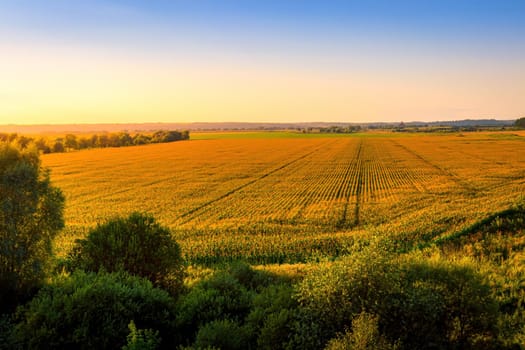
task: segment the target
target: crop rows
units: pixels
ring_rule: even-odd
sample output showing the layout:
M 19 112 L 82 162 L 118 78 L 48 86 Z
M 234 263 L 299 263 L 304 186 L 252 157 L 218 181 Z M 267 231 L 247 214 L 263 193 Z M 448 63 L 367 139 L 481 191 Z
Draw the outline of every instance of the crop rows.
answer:
M 59 251 L 66 252 L 74 238 L 82 236 L 88 228 L 112 216 L 125 215 L 136 210 L 149 212 L 172 229 L 190 261 L 207 262 L 244 257 L 253 262 L 303 261 L 310 256 L 325 255 L 332 256 L 344 253 L 356 235 L 367 235 L 373 232 L 388 232 L 396 237 L 407 234 L 430 238 L 437 237 L 468 223 L 467 210 L 482 215 L 509 204 L 524 191 L 525 159 L 518 150 L 525 145 L 520 137 L 497 139 L 493 134 L 470 134 L 466 136 L 392 136 L 383 134 L 375 137 L 305 138 L 268 138 L 203 140 L 115 149 L 101 149 L 43 156 L 44 165 L 51 168 L 53 181 L 66 193 L 66 230 L 58 245 Z

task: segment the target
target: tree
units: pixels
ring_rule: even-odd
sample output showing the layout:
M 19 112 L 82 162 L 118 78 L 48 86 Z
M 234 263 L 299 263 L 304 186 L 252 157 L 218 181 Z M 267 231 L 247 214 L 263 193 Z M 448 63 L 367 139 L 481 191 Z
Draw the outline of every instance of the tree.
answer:
M 129 333 L 128 326 L 132 320 L 138 330 L 137 336 L 150 345 L 157 345 L 161 348 L 170 348 L 174 345 L 177 335 L 175 331 L 175 300 L 165 291 L 155 287 L 148 280 L 122 272 L 117 273 L 76 271 L 70 275 L 64 274 L 53 277 L 36 295 L 31 301 L 17 310 L 17 322 L 14 327 L 11 337 L 19 349 L 121 349 L 126 343 L 126 337 Z M 127 349 L 137 349 L 139 344 L 135 343 L 135 347 L 129 345 Z M 133 345 L 133 334 L 129 342 Z M 164 344 L 159 344 L 161 338 Z
M 16 142 L 21 149 L 23 149 L 27 148 L 29 144 L 33 141 L 33 139 L 25 136 L 19 136 L 16 141 Z
M 81 149 L 85 149 L 91 147 L 91 139 L 90 139 L 86 137 L 80 137 L 78 140 L 78 148 Z
M 362 312 L 352 320 L 351 332 L 347 330 L 343 335 L 329 341 L 325 349 L 326 350 L 393 350 L 400 347 L 389 343 L 383 335 L 379 333 L 378 324 L 378 317 Z
M 101 144 L 100 143 L 99 136 L 95 134 L 91 136 L 90 141 L 90 147 L 94 147 L 92 148 L 99 147 L 103 147 L 99 145 Z
M 35 145 L 37 149 L 41 152 L 45 154 L 51 153 L 51 149 L 49 146 L 47 141 L 43 138 L 39 138 L 39 139 L 35 141 Z
M 523 117 L 518 119 L 517 119 L 515 123 L 515 126 L 522 128 L 525 128 L 525 117 Z
M 133 144 L 136 145 L 141 145 L 150 143 L 151 139 L 150 137 L 142 134 L 135 134 L 133 138 Z
M 110 140 L 108 135 L 107 134 L 103 134 L 98 136 L 97 141 L 96 147 L 103 147 L 101 148 L 109 147 L 110 145 Z
M 70 256 L 72 267 L 77 267 L 89 271 L 98 271 L 102 269 L 109 272 L 124 270 L 132 274 L 147 278 L 157 286 L 161 286 L 173 293 L 177 293 L 182 285 L 184 266 L 179 246 L 176 241 L 172 239 L 170 231 L 156 223 L 153 217 L 139 213 L 133 213 L 129 217 L 112 219 L 90 231 L 86 239 L 78 240 Z
M 122 146 L 129 146 L 133 144 L 133 140 L 131 136 L 127 132 L 123 132 L 118 134 L 119 138 L 119 145 Z
M 161 342 L 161 339 L 159 335 L 159 332 L 151 329 L 137 329 L 134 321 L 132 320 L 128 325 L 130 332 L 127 337 L 127 344 L 122 347 L 122 350 L 154 350 L 158 348 Z
M 68 150 L 77 149 L 78 147 L 78 143 L 76 135 L 72 134 L 68 134 L 65 136 L 65 140 L 64 145 Z
M 54 144 L 52 150 L 55 153 L 60 153 L 65 151 L 64 145 L 63 144 L 62 139 L 57 139 Z
M 38 152 L 35 147 L 22 150 L 11 144 L 0 143 L 0 286 L 0 309 L 8 310 L 13 308 L 17 302 L 30 295 L 33 290 L 40 285 L 45 275 L 46 267 L 52 252 L 52 241 L 64 224 L 63 215 L 64 197 L 59 189 L 51 185 L 48 171 L 41 167 Z
M 329 340 L 349 328 L 351 332 L 344 343 L 356 336 L 363 337 L 368 333 L 371 339 L 383 338 L 392 344 L 399 342 L 407 349 L 483 349 L 498 348 L 497 327 L 498 304 L 484 276 L 477 270 L 475 264 L 464 262 L 459 263 L 442 259 L 431 260 L 421 254 L 397 257 L 382 248 L 368 247 L 329 266 L 323 266 L 309 274 L 299 283 L 296 297 L 299 303 L 297 316 L 299 321 L 295 326 L 296 331 L 291 344 L 293 348 L 316 349 L 325 346 Z M 378 333 L 364 323 L 357 330 L 350 321 L 364 312 L 377 318 Z
M 119 147 L 121 146 L 120 141 L 119 134 L 113 133 L 108 136 L 108 146 L 113 147 Z

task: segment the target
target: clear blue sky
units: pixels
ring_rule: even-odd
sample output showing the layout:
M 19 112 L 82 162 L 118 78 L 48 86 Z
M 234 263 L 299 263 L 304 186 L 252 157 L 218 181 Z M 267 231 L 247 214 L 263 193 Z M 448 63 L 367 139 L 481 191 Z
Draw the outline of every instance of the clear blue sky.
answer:
M 390 1 L 122 1 L 113 0 L 75 1 L 58 0 L 40 1 L 0 1 L 0 77 L 0 123 L 127 122 L 154 121 L 359 121 L 438 120 L 476 118 L 512 119 L 525 115 L 525 1 L 444 0 Z

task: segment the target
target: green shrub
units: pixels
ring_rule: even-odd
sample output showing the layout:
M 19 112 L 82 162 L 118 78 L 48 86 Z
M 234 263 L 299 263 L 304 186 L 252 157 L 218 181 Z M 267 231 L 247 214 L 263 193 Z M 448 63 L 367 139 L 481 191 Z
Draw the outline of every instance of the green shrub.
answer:
M 327 267 L 323 267 L 306 277 L 298 288 L 297 298 L 299 307 L 294 327 L 295 334 L 290 346 L 297 348 L 319 348 L 325 346 L 328 340 L 346 329 L 352 330 L 351 321 L 363 311 L 377 316 L 378 331 L 391 343 L 399 341 L 408 349 L 459 348 L 464 349 L 487 348 L 494 346 L 497 335 L 496 325 L 498 313 L 497 305 L 486 282 L 472 265 L 450 262 L 440 259 L 433 261 L 417 257 L 402 259 L 390 257 L 386 254 L 372 251 L 364 251 Z
M 10 349 L 15 348 L 13 342 L 13 338 L 12 334 L 13 332 L 14 326 L 12 318 L 12 315 L 8 314 L 0 314 L 0 349 Z
M 351 326 L 351 320 L 361 312 L 364 311 L 376 313 L 376 309 L 381 308 L 392 293 L 399 289 L 397 265 L 391 263 L 389 254 L 368 249 L 360 253 L 357 253 L 329 266 L 323 266 L 309 274 L 298 286 L 296 297 L 299 304 L 297 319 L 295 323 L 295 334 L 291 345 L 296 348 L 315 349 L 323 348 L 328 340 Z
M 124 270 L 132 274 L 149 279 L 155 286 L 159 286 L 175 294 L 179 292 L 182 285 L 184 268 L 179 246 L 172 238 L 169 230 L 156 223 L 154 218 L 145 214 L 133 213 L 127 218 L 118 218 L 110 220 L 90 231 L 86 239 L 78 240 L 70 256 L 72 261 L 71 266 L 80 268 L 89 271 L 98 271 L 102 269 L 109 272 Z
M 391 316 L 385 324 L 390 334 L 396 334 L 405 345 L 409 345 L 413 347 L 424 348 L 429 344 L 442 344 L 442 346 L 467 349 L 490 348 L 497 337 L 497 328 L 498 306 L 486 281 L 473 265 L 467 263 L 451 262 L 443 259 L 431 260 L 423 257 L 406 260 L 401 266 L 404 272 L 403 281 L 403 292 L 399 301 L 399 306 L 396 311 L 391 307 L 387 308 Z M 414 337 L 413 334 L 427 334 L 424 338 Z
M 254 297 L 252 310 L 246 319 L 246 324 L 251 330 L 251 332 L 258 349 L 283 349 L 289 340 L 292 331 L 291 324 L 297 305 L 293 297 L 293 287 L 286 284 L 271 285 L 262 291 Z
M 127 337 L 127 344 L 121 348 L 124 350 L 154 350 L 158 348 L 160 344 L 161 340 L 158 332 L 151 329 L 137 329 L 137 328 L 133 320 L 128 325 L 130 332 Z
M 245 329 L 236 322 L 226 319 L 222 320 L 216 320 L 209 323 L 200 328 L 197 334 L 194 347 L 198 349 L 215 348 L 223 350 L 243 350 L 249 348 Z
M 251 266 L 245 263 L 241 262 L 235 262 L 228 267 L 227 272 L 234 278 L 243 286 L 248 289 L 254 290 L 258 288 L 261 281 L 259 277 L 257 272 L 251 268 Z
M 46 277 L 52 252 L 52 241 L 63 226 L 63 213 L 64 197 L 59 189 L 51 185 L 49 172 L 41 167 L 37 148 L 20 149 L 11 144 L 0 142 L 0 312 L 12 312 L 18 303 L 27 300 L 41 285 Z
M 290 339 L 291 329 L 290 324 L 293 319 L 294 312 L 289 309 L 285 309 L 268 314 L 265 318 L 259 333 L 257 340 L 257 348 L 271 350 L 284 349 Z
M 18 322 L 15 327 L 15 338 L 22 348 L 85 349 L 119 349 L 125 344 L 130 320 L 134 320 L 140 328 L 158 330 L 166 346 L 173 342 L 174 328 L 174 301 L 166 291 L 154 288 L 148 280 L 125 273 L 89 273 L 78 271 L 70 276 L 58 276 L 47 286 L 42 288 L 36 296 L 24 307 L 17 311 Z
M 393 350 L 399 348 L 398 346 L 390 344 L 379 332 L 378 327 L 378 318 L 372 315 L 363 312 L 352 320 L 352 331 L 347 331 L 342 335 L 329 341 L 325 349 L 326 350 Z
M 197 330 L 205 324 L 220 319 L 229 319 L 233 321 L 242 321 L 250 310 L 252 302 L 253 293 L 249 291 L 234 278 L 226 272 L 220 272 L 197 284 L 190 290 L 188 294 L 181 296 L 177 305 L 177 320 L 182 334 L 188 335 L 188 339 L 191 341 Z

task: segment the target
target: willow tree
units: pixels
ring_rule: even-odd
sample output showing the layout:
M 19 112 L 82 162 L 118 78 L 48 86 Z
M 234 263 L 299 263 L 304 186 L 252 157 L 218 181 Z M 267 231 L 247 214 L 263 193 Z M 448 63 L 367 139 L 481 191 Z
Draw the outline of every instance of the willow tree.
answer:
M 60 190 L 50 184 L 49 171 L 41 166 L 38 152 L 35 147 L 21 149 L 12 144 L 6 143 L 0 143 L 0 296 L 0 311 L 10 309 L 20 300 L 26 297 L 42 283 L 52 252 L 52 242 L 55 236 L 64 225 L 63 218 L 64 198 Z

